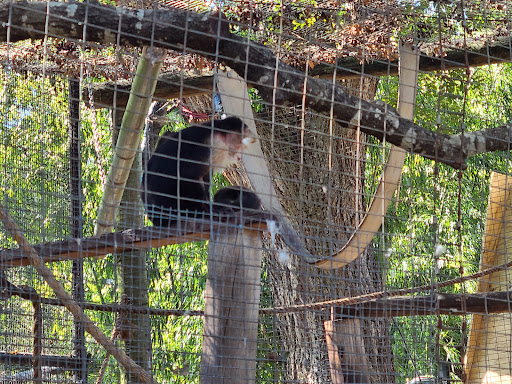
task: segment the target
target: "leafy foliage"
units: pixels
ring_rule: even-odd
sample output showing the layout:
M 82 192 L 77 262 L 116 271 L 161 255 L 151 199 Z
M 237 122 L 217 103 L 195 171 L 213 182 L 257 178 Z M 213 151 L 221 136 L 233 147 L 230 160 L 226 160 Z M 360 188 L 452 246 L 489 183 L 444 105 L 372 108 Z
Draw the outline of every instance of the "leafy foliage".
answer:
M 489 179 L 491 170 L 507 172 L 511 164 L 510 156 L 501 154 L 485 154 L 470 159 L 468 169 L 463 172 L 458 171 L 418 156 L 409 156 L 404 166 L 399 193 L 387 214 L 382 242 L 377 245 L 381 250 L 381 261 L 386 270 L 385 276 L 389 287 L 394 289 L 432 284 L 432 291 L 438 291 L 435 283 L 478 271 L 486 214 Z M 421 75 L 419 79 L 415 119 L 420 124 L 445 133 L 458 133 L 462 130 L 474 131 L 504 123 L 510 116 L 511 65 L 502 65 L 472 70 L 467 78 L 462 70 L 447 73 Z M 437 375 L 438 363 L 448 361 L 457 365 L 461 359 L 463 323 L 467 322 L 467 318 L 456 316 L 416 316 L 418 317 L 394 319 L 393 326 L 395 369 L 405 378 L 427 373 Z M 475 281 L 466 284 L 444 288 L 443 291 L 452 293 L 473 292 L 476 286 Z M 396 78 L 381 82 L 381 91 L 389 95 L 397 94 Z M 380 151 L 369 145 L 369 155 L 374 159 L 380 155 Z M 367 180 L 375 180 L 371 170 L 367 169 Z M 452 371 L 453 377 L 460 377 L 461 372 L 459 368 Z M 394 104 L 392 97 L 387 101 Z

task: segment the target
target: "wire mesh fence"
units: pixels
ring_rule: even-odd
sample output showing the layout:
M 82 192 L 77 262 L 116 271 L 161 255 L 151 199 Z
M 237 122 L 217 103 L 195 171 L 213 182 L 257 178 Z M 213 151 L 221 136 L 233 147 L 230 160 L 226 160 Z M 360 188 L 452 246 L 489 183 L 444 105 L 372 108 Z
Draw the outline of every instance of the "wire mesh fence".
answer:
M 1 219 L 0 244 L 0 383 L 507 383 L 511 381 L 510 267 L 507 244 L 510 234 L 510 163 L 511 73 L 510 2 L 324 1 L 114 2 L 0 2 Z

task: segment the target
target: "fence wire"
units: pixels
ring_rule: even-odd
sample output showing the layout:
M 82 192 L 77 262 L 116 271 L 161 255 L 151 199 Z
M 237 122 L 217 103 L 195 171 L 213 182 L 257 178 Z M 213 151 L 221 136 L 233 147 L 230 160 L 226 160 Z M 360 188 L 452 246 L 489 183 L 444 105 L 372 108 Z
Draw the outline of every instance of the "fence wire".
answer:
M 330 1 L 87 1 L 79 2 L 0 2 L 0 176 L 2 217 L 11 218 L 21 228 L 22 240 L 5 220 L 0 229 L 0 383 L 444 383 L 509 383 L 512 358 L 509 239 L 510 225 L 510 123 L 512 116 L 511 20 L 509 0 L 488 2 Z M 413 121 L 399 116 L 396 107 L 404 86 L 399 74 L 401 43 L 411 44 L 420 53 Z M 404 166 L 387 161 L 397 148 L 406 152 Z M 392 170 L 401 174 L 396 186 L 389 181 Z M 374 199 L 384 206 L 367 216 Z M 379 230 L 365 233 L 369 221 Z M 381 178 L 389 188 L 385 193 L 379 187 Z M 54 288 L 53 277 L 64 290 Z M 41 272 L 46 264 L 52 275 Z

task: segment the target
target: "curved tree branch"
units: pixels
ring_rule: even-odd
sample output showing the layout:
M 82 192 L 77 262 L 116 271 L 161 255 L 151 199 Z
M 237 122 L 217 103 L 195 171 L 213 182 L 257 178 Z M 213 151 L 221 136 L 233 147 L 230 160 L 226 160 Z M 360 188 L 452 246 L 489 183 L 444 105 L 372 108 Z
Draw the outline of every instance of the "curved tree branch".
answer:
M 304 100 L 306 106 L 320 113 L 330 114 L 332 108 L 334 119 L 341 124 L 352 128 L 360 124 L 361 131 L 427 158 L 436 160 L 456 168 L 465 168 L 466 157 L 485 152 L 508 150 L 512 125 L 508 124 L 496 128 L 460 135 L 439 134 L 423 128 L 406 119 L 400 117 L 392 107 L 381 102 L 370 103 L 347 94 L 342 87 L 327 80 L 312 77 L 279 61 L 270 49 L 230 32 L 228 21 L 219 14 L 213 15 L 198 14 L 176 9 L 131 10 L 87 2 L 82 3 L 72 2 L 5 2 L 0 5 L 0 21 L 4 27 L 0 30 L 0 40 L 13 42 L 30 38 L 39 39 L 44 37 L 46 25 L 48 36 L 80 40 L 84 35 L 88 43 L 113 44 L 138 47 L 149 45 L 185 52 L 193 52 L 215 60 L 230 67 L 259 91 L 265 102 L 286 105 L 302 105 Z

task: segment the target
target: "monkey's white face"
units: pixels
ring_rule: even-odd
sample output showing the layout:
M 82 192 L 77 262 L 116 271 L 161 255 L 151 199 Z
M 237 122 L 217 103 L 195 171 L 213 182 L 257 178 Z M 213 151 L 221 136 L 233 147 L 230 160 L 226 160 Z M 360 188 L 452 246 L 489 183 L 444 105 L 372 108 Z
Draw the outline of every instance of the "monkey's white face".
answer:
M 247 128 L 244 132 L 246 137 L 243 137 L 239 134 L 233 133 L 223 134 L 219 133 L 214 135 L 213 139 L 212 158 L 212 167 L 214 172 L 222 172 L 229 166 L 241 160 L 243 151 L 250 145 L 256 142 L 255 138 Z

